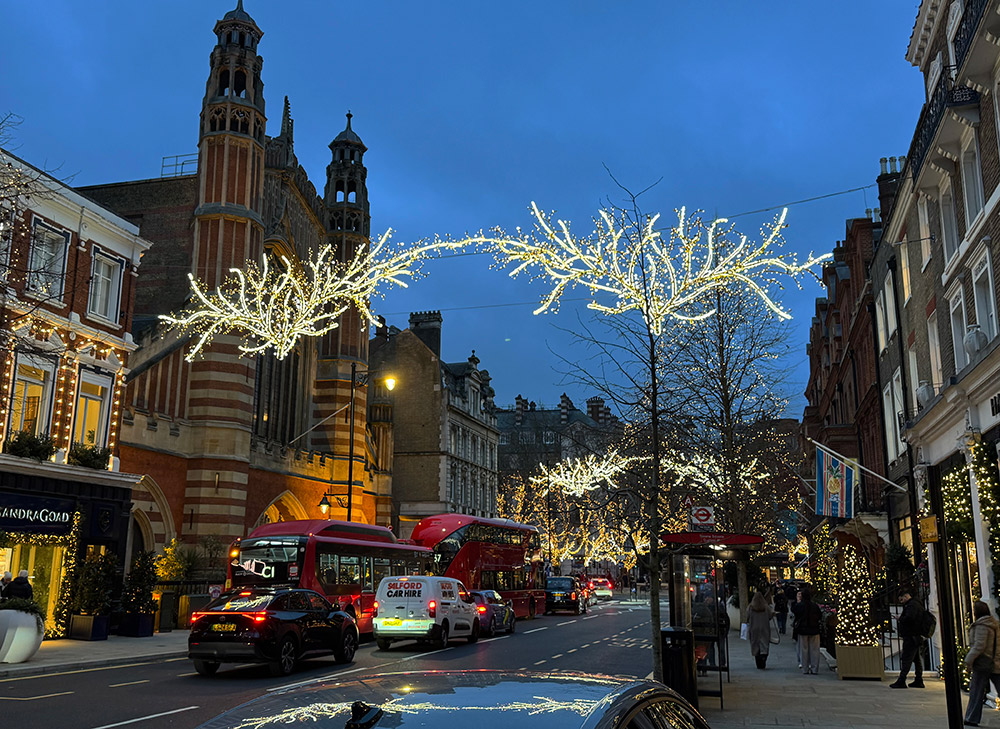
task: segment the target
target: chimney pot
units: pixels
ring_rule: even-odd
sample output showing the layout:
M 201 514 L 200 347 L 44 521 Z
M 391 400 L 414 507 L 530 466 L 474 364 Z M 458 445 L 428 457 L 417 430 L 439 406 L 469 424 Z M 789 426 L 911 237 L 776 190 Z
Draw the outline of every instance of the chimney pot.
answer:
M 880 158 L 880 162 L 881 174 L 887 174 L 887 158 L 885 157 Z
M 873 211 L 873 218 L 874 222 L 881 222 L 880 212 L 880 208 L 874 208 Z
M 867 208 L 869 209 L 866 209 L 866 216 L 870 221 L 872 218 L 873 212 L 871 208 Z

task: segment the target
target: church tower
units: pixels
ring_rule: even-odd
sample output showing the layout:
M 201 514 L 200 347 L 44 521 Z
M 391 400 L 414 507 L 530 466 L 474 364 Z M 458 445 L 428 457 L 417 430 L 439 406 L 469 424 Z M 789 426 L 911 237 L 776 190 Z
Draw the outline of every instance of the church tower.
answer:
M 363 498 L 364 491 L 369 490 L 371 476 L 366 453 L 367 371 L 368 324 L 356 309 L 352 308 L 341 316 L 339 325 L 322 340 L 319 353 L 320 361 L 315 389 L 318 412 L 332 413 L 343 407 L 348 416 L 331 420 L 328 427 L 313 432 L 312 449 L 334 452 L 338 457 L 333 478 L 338 493 L 352 492 L 352 520 L 373 523 L 375 516 L 373 503 Z M 369 246 L 370 218 L 366 181 L 367 173 L 363 160 L 367 148 L 352 127 L 352 114 L 348 111 L 346 128 L 329 144 L 333 159 L 328 165 L 324 199 L 328 244 L 333 247 L 341 261 L 350 261 L 357 251 Z M 351 383 L 352 364 L 358 374 L 354 388 Z M 354 399 L 354 421 L 350 421 L 352 391 Z M 352 466 L 345 462 L 353 453 Z
M 232 267 L 243 268 L 248 261 L 261 261 L 264 229 L 262 218 L 266 118 L 261 73 L 263 62 L 256 50 L 263 33 L 239 0 L 236 7 L 215 24 L 216 44 L 210 55 L 210 69 L 200 118 L 198 178 L 198 202 L 195 212 L 192 272 L 210 291 L 219 286 Z M 242 536 L 246 509 L 256 360 L 239 353 L 239 336 L 218 336 L 191 369 L 186 410 L 192 429 L 192 449 L 188 462 L 184 500 L 184 523 L 181 532 L 188 542 L 204 534 Z

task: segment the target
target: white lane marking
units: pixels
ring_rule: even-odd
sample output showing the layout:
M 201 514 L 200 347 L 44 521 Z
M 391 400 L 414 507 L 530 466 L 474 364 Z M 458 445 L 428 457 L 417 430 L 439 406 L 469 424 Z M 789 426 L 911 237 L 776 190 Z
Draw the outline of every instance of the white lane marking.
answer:
M 588 643 L 582 645 L 581 648 L 586 648 L 590 646 L 592 644 Z
M 591 615 L 593 616 L 584 617 L 583 620 L 587 620 L 594 619 L 600 617 L 597 615 Z
M 486 643 L 509 638 L 511 637 L 508 633 L 507 635 L 499 636 L 482 640 L 479 641 L 482 643 Z
M 548 629 L 548 626 L 544 627 L 538 628 L 532 630 L 526 631 L 525 630 L 523 634 L 528 634 Z
M 168 659 L 162 662 L 169 662 L 184 661 L 188 660 L 188 656 L 182 656 L 184 657 L 180 657 Z
M 554 660 L 563 657 L 563 654 L 561 653 L 552 656 L 552 660 Z
M 189 706 L 182 708 L 173 710 L 128 720 L 111 724 L 103 725 L 93 729 L 111 729 L 115 727 L 123 726 L 161 717 L 180 713 L 199 708 L 198 706 Z
M 114 684 L 109 685 L 110 688 L 127 686 L 141 684 L 150 682 L 149 678 L 144 680 L 138 680 L 129 682 Z
M 557 627 L 560 626 L 568 625 L 576 622 L 575 618 L 574 620 L 567 621 L 557 624 Z
M 547 659 L 543 659 L 534 663 L 533 665 L 537 665 L 535 666 L 541 665 L 547 662 Z
M 567 653 L 573 653 L 577 651 L 579 649 L 575 648 L 574 648 L 569 650 L 568 649 Z
M 54 693 L 30 697 L 0 697 L 0 700 L 23 701 L 29 701 L 50 698 L 65 695 L 69 695 L 74 693 L 72 690 L 67 692 Z
M 294 683 L 277 686 L 266 689 L 267 692 L 271 692 L 298 687 L 311 684 L 338 677 L 342 675 L 346 675 L 364 670 L 374 670 L 383 668 L 392 665 L 400 661 L 393 661 L 370 667 L 361 667 L 344 671 L 333 671 L 323 675 Z
M 185 673 L 176 675 L 176 677 L 189 677 L 197 675 L 199 675 L 195 672 L 188 672 L 190 673 Z

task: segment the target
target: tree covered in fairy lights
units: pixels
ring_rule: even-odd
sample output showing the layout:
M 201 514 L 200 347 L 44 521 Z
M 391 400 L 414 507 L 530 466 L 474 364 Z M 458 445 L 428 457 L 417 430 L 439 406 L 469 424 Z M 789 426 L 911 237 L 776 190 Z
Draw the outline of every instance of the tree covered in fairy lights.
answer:
M 848 544 L 843 547 L 843 564 L 840 571 L 837 622 L 837 644 L 856 646 L 880 646 L 881 636 L 872 618 L 872 608 L 875 592 L 867 560 L 854 545 Z

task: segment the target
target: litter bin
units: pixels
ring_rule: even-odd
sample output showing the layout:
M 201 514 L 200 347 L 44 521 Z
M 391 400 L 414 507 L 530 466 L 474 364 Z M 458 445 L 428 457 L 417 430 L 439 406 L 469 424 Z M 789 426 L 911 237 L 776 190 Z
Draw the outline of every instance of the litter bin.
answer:
M 676 691 L 686 699 L 696 708 L 698 707 L 698 697 L 694 639 L 693 630 L 671 627 L 661 628 L 661 641 L 663 660 L 662 670 L 664 684 Z
M 163 633 L 172 631 L 176 626 L 177 594 L 171 590 L 165 590 L 161 592 L 154 592 L 154 598 L 158 603 L 158 607 L 156 615 L 156 626 L 157 632 Z

